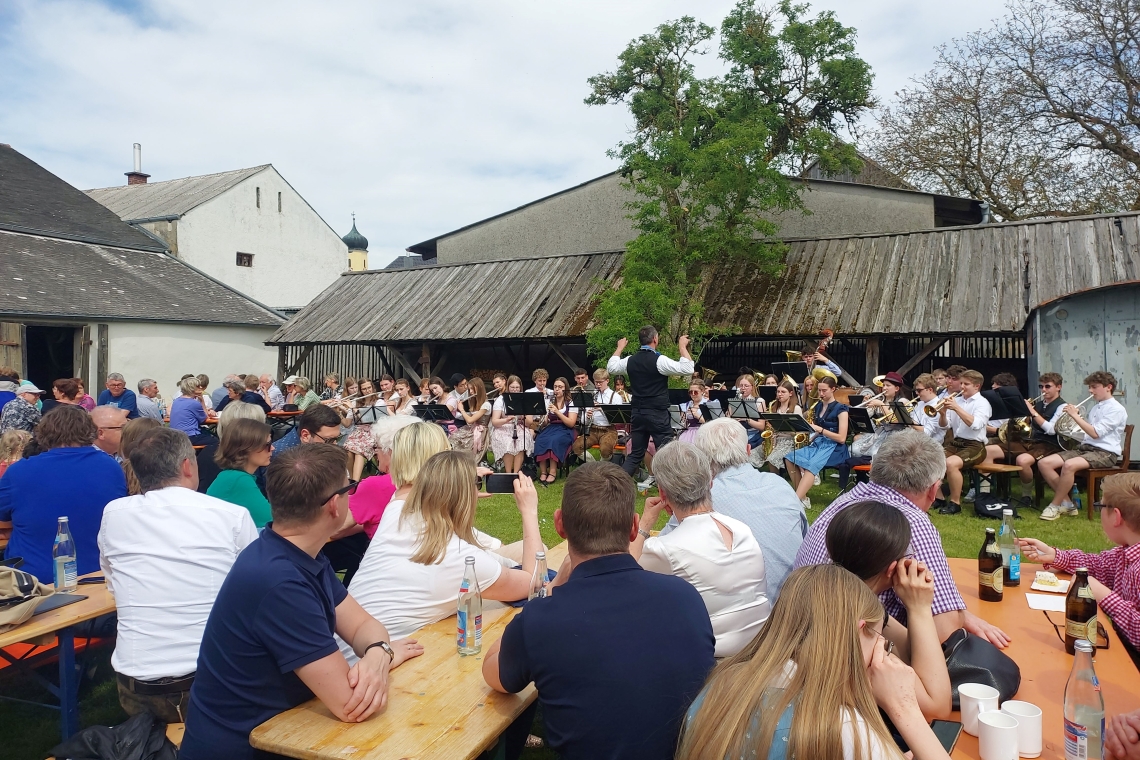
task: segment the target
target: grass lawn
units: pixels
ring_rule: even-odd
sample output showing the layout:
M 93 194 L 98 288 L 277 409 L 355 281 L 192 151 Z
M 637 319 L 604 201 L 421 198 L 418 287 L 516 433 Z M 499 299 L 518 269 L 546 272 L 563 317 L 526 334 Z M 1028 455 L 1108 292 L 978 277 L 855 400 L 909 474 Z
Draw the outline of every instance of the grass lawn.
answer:
M 7 760 L 43 760 L 47 751 L 58 742 L 59 718 L 57 711 L 0 700 L 0 755 Z M 1079 548 L 1089 551 L 1100 551 L 1109 547 L 1098 522 L 1080 518 L 1063 518 L 1054 522 L 1039 521 L 1033 510 L 1025 510 L 1017 526 L 1019 535 L 1038 538 L 1060 548 Z M 107 649 L 89 655 L 89 671 L 93 669 L 94 677 L 88 680 L 81 695 L 80 716 L 83 725 L 114 725 L 127 719 L 119 706 Z M 986 527 L 997 527 L 997 521 L 975 517 L 967 503 L 962 514 L 953 516 L 929 515 L 941 533 L 946 555 L 953 557 L 975 557 L 980 549 Z M 509 543 L 521 539 L 521 523 L 512 496 L 496 495 L 479 501 L 476 524 L 478 528 Z M 550 547 L 561 541 L 554 528 L 553 513 L 561 504 L 562 480 L 546 488 L 539 486 L 539 520 L 544 542 Z M 0 670 L 0 694 L 20 699 L 43 700 L 46 694 L 39 687 L 6 669 Z M 812 508 L 808 516 L 811 521 L 838 495 L 838 487 L 833 479 L 811 491 Z M 526 760 L 544 760 L 557 757 L 550 751 L 536 750 L 524 752 Z M 55 664 L 43 669 L 43 674 L 54 681 Z M 535 733 L 541 735 L 542 723 L 536 722 Z M 644 500 L 638 497 L 639 512 Z M 662 515 L 661 526 L 668 516 Z

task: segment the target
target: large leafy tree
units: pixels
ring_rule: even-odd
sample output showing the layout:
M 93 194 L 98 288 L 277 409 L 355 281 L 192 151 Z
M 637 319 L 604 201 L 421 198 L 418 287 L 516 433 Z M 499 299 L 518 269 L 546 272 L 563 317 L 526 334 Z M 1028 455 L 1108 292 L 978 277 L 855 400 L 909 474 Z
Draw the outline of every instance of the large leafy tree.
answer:
M 776 212 L 801 209 L 803 183 L 787 175 L 815 160 L 826 171 L 857 170 L 861 166 L 853 148 L 838 135 L 843 126 L 852 127 L 864 110 L 872 106 L 870 67 L 855 55 L 855 30 L 841 25 L 830 11 L 808 18 L 808 7 L 785 0 L 773 8 L 762 7 L 753 0 L 740 0 L 721 26 L 718 55 L 726 68 L 723 74 L 706 78 L 696 76 L 694 60 L 707 54 L 718 35 L 716 29 L 689 17 L 665 24 L 635 40 L 620 54 L 616 70 L 589 78 L 589 105 L 625 104 L 633 117 L 632 136 L 609 152 L 621 161 L 620 172 L 636 197 L 628 206 L 638 237 L 628 244 L 621 278 L 601 295 L 588 343 L 593 355 L 608 355 L 618 337 L 631 336 L 643 323 L 657 324 L 667 345 L 686 332 L 693 337 L 696 351 L 718 331 L 705 322 L 699 294 L 710 263 L 745 259 L 764 271 L 779 271 L 785 250 L 771 217 Z

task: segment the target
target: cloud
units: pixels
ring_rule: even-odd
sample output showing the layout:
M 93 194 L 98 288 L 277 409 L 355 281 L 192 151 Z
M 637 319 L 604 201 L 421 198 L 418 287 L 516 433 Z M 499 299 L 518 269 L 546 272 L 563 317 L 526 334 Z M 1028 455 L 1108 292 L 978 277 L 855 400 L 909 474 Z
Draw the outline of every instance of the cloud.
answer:
M 615 169 L 604 153 L 626 134 L 629 124 L 621 107 L 585 107 L 586 77 L 611 68 L 626 43 L 660 23 L 689 13 L 716 25 L 732 5 L 728 0 L 683 3 L 676 0 L 542 0 L 371 2 L 366 0 L 243 2 L 212 0 L 20 0 L 0 4 L 0 138 L 81 189 L 120 184 L 130 166 L 132 142 L 143 143 L 144 170 L 159 180 L 272 163 L 336 230 L 346 232 L 352 211 L 370 242 L 374 267 L 409 245 Z M 937 45 L 987 24 L 998 11 L 979 0 L 942 4 L 881 0 L 844 3 L 832 1 L 814 5 L 835 10 L 840 21 L 860 30 L 859 53 L 874 65 L 878 95 L 885 99 L 932 63 Z

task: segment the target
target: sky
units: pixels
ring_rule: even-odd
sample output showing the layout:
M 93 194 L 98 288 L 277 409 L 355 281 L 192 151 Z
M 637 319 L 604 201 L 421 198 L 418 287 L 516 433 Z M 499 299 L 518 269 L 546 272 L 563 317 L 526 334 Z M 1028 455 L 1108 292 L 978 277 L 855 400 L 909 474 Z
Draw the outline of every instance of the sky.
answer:
M 132 162 L 132 143 L 142 143 L 143 169 L 156 181 L 271 163 L 340 235 L 348 232 L 355 211 L 359 231 L 370 240 L 370 267 L 382 266 L 409 246 L 616 169 L 605 152 L 628 134 L 629 116 L 621 106 L 587 107 L 587 77 L 611 69 L 628 41 L 684 14 L 718 26 L 733 0 L 479 0 L 330 0 L 318 3 L 287 0 L 0 0 L 0 139 L 82 190 L 123 184 Z M 858 53 L 873 66 L 877 98 L 888 103 L 897 90 L 932 66 L 939 45 L 988 25 L 1003 10 L 998 3 L 967 0 L 949 3 L 906 0 L 825 1 L 812 8 L 834 10 L 841 22 L 859 30 Z M 717 67 L 713 49 L 700 66 L 703 74 Z

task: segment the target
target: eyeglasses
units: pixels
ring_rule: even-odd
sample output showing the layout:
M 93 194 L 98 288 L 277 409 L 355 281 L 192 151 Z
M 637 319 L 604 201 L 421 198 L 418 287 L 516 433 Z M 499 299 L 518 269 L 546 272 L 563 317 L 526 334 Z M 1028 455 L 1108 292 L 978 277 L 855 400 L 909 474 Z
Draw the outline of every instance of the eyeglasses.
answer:
M 1098 619 L 1096 624 L 1098 641 L 1093 643 L 1094 648 L 1108 650 L 1110 642 L 1104 627 Z M 1064 624 L 1056 624 L 1049 616 L 1048 611 L 1043 610 L 1043 613 L 1050 624 L 1053 628 L 1058 638 L 1063 643 L 1065 639 L 1062 629 L 1064 628 Z
M 264 446 L 260 451 L 268 452 L 273 450 L 273 442 L 270 440 L 265 443 Z
M 1092 507 L 1099 512 L 1106 508 L 1111 508 L 1107 504 L 1101 501 L 1097 501 L 1092 503 Z
M 341 495 L 351 496 L 354 495 L 359 484 L 359 481 L 350 479 L 348 485 L 335 491 L 327 497 L 321 501 L 322 504 L 326 503 L 331 499 Z
M 335 443 L 338 437 L 326 438 L 315 432 L 311 434 L 315 438 L 326 444 L 331 443 Z
M 120 425 L 118 426 L 104 426 L 97 428 L 100 430 L 119 430 L 123 429 L 124 425 Z

